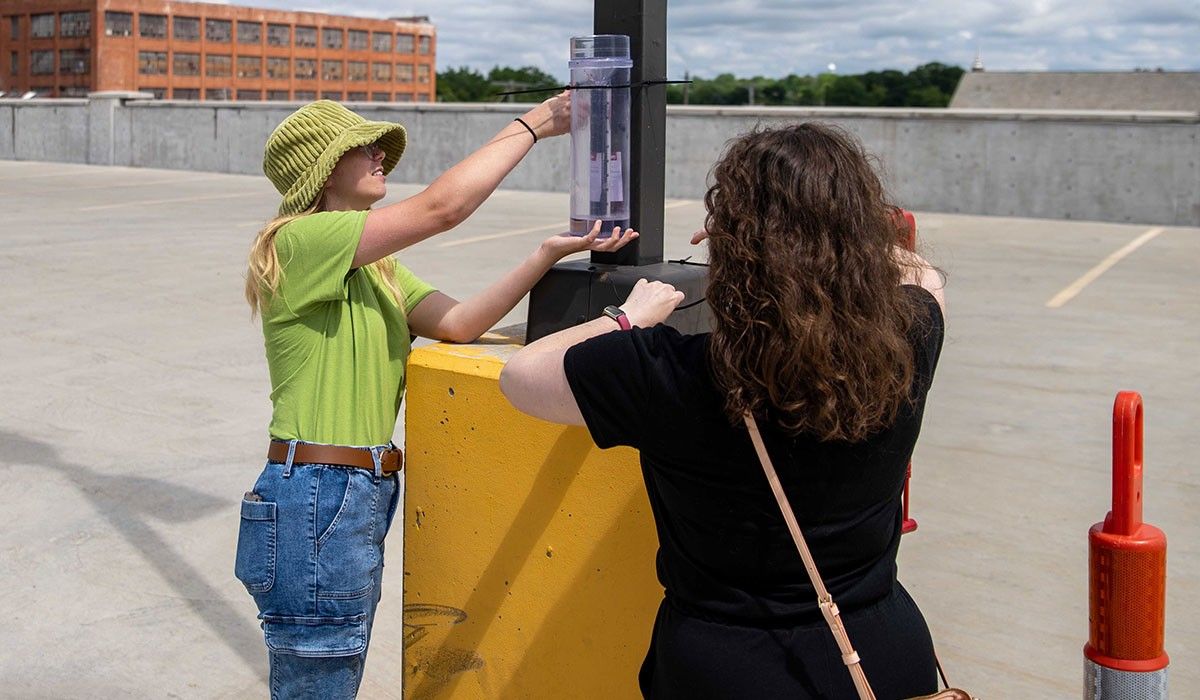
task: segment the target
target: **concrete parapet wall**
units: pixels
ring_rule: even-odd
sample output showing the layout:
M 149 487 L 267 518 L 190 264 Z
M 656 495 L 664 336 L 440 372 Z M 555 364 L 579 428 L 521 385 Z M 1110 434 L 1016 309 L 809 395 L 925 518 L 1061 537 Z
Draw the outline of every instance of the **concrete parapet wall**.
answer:
M 1200 114 L 1187 112 L 1098 112 L 910 109 L 670 107 L 667 124 L 666 196 L 693 199 L 704 195 L 706 175 L 729 138 L 757 126 L 808 120 L 832 121 L 855 133 L 877 157 L 897 203 L 918 210 L 1060 219 L 1074 219 L 1200 226 Z M 0 101 L 0 159 L 76 162 L 252 174 L 261 172 L 262 146 L 273 127 L 298 105 L 286 103 L 210 103 L 142 100 L 112 93 L 92 96 L 89 100 Z M 391 180 L 412 183 L 427 183 L 492 136 L 526 107 L 506 104 L 365 104 L 351 105 L 368 119 L 400 121 L 409 129 L 409 149 Z M 566 138 L 540 144 L 505 180 L 505 188 L 564 192 L 569 182 L 569 157 Z

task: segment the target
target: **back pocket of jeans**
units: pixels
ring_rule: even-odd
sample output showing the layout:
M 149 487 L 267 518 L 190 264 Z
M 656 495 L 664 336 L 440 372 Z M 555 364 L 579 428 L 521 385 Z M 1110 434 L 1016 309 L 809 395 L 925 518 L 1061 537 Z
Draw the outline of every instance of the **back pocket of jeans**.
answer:
M 235 575 L 245 586 L 250 593 L 263 593 L 269 591 L 274 583 L 276 564 L 276 504 L 272 502 L 242 500 L 241 505 L 241 517 L 235 564 Z

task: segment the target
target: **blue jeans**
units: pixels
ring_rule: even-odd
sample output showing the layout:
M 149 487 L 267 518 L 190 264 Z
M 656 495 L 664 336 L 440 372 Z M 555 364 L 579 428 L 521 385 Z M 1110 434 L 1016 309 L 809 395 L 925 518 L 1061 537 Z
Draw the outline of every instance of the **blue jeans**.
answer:
M 256 601 L 270 660 L 270 690 L 272 699 L 313 698 L 337 700 L 355 697 L 362 678 L 375 610 L 381 595 L 384 540 L 403 492 L 403 472 L 384 478 L 362 469 L 320 465 L 268 462 L 251 492 L 242 501 L 235 574 Z

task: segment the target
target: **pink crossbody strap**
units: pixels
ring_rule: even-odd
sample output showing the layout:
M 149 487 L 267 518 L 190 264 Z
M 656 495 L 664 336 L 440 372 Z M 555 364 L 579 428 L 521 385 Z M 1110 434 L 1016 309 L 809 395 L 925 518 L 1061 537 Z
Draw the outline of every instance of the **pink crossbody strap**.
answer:
M 838 645 L 842 658 L 850 673 L 859 696 L 860 700 L 875 700 L 875 696 L 861 667 L 860 660 L 851 643 L 840 617 L 838 609 L 825 586 L 788 501 L 761 436 L 756 421 L 748 411 L 743 416 L 754 446 L 783 516 L 802 559 L 807 573 L 817 593 L 819 607 Z

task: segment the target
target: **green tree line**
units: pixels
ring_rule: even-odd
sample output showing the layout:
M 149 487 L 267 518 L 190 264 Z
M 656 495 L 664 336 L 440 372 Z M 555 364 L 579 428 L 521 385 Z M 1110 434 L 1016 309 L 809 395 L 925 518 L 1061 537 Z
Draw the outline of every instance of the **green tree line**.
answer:
M 961 67 L 932 62 L 917 67 L 910 71 L 886 70 L 844 75 L 825 73 L 814 76 L 799 76 L 792 74 L 782 78 L 739 78 L 731 74 L 722 74 L 710 79 L 693 77 L 690 85 L 674 84 L 667 87 L 667 102 L 672 104 L 719 105 L 776 105 L 880 107 L 946 107 L 964 71 Z M 534 93 L 499 97 L 500 92 L 554 87 L 560 84 L 553 76 L 531 66 L 516 68 L 495 66 L 487 74 L 465 67 L 453 68 L 438 73 L 437 92 L 439 101 L 471 102 L 504 100 L 520 102 L 535 102 L 546 98 L 550 93 Z

